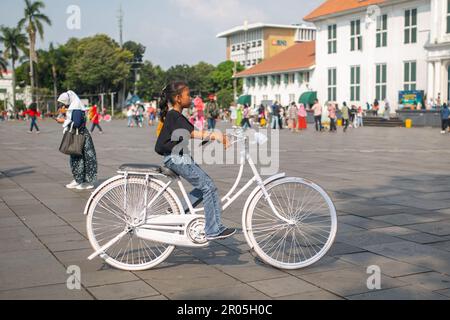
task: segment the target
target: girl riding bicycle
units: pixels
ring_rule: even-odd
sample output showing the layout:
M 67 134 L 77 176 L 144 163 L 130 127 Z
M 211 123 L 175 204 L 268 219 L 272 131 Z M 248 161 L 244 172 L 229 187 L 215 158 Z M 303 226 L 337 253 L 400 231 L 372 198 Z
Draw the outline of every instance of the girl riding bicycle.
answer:
M 185 149 L 180 149 L 180 144 L 187 145 L 185 140 L 194 139 L 200 139 L 204 141 L 215 140 L 220 141 L 226 149 L 229 145 L 227 137 L 218 132 L 195 131 L 193 125 L 182 114 L 183 109 L 191 107 L 190 89 L 185 82 L 175 82 L 166 86 L 163 90 L 160 104 L 161 114 L 161 119 L 163 126 L 155 147 L 155 151 L 164 157 L 164 165 L 185 179 L 195 187 L 189 196 L 193 203 L 198 204 L 199 200 L 203 199 L 205 210 L 205 217 L 206 221 L 205 234 L 208 241 L 228 238 L 236 233 L 236 229 L 226 227 L 222 225 L 221 220 L 222 208 L 217 188 L 211 178 L 194 161 L 191 156 L 187 154 Z M 169 104 L 173 108 L 169 112 Z

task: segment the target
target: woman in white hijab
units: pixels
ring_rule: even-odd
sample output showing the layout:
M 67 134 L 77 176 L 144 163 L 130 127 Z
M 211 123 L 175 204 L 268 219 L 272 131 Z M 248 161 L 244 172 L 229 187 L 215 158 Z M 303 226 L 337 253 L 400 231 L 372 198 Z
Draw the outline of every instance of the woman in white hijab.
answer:
M 86 108 L 76 94 L 72 91 L 67 91 L 59 96 L 58 101 L 60 103 L 67 107 L 67 117 L 57 121 L 63 124 L 64 131 L 68 130 L 71 128 L 78 129 L 80 134 L 85 135 L 85 143 L 82 156 L 70 156 L 70 165 L 74 179 L 70 184 L 66 185 L 66 188 L 71 189 L 86 190 L 95 188 L 93 184 L 97 179 L 97 164 L 96 153 L 92 139 L 86 127 L 86 115 L 85 117 Z

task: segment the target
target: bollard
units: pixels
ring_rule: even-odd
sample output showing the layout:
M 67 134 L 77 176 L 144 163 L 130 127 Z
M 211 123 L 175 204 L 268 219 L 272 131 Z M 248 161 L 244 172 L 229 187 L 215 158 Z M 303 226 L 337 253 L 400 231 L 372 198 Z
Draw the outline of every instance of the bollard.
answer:
M 406 128 L 412 128 L 412 121 L 411 119 L 407 119 L 406 118 L 405 123 Z

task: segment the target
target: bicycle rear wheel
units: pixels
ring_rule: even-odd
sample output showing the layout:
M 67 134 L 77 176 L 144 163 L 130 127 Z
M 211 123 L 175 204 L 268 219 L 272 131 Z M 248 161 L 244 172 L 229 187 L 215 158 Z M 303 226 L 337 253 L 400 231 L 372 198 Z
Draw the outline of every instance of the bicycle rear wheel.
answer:
M 144 178 L 127 178 L 119 179 L 103 187 L 93 199 L 88 211 L 87 222 L 87 231 L 90 242 L 94 250 L 98 250 L 122 232 L 129 230 L 125 236 L 109 248 L 100 256 L 105 262 L 114 267 L 122 270 L 131 271 L 147 270 L 163 262 L 174 250 L 174 246 L 141 239 L 135 233 L 136 229 L 130 226 L 143 217 L 141 214 L 147 205 L 162 188 L 158 183 L 150 180 L 147 185 Z M 147 211 L 147 218 L 151 215 L 180 214 L 179 209 L 173 195 L 166 190 Z
M 269 184 L 266 188 L 274 205 L 277 209 L 280 215 L 287 219 L 290 223 L 285 222 L 275 215 L 262 191 L 256 194 L 251 203 L 245 217 L 245 230 L 258 256 L 268 264 L 281 269 L 299 269 L 312 265 L 323 257 L 332 246 L 337 232 L 337 222 L 336 211 L 331 199 L 323 189 L 315 184 L 300 178 L 284 178 Z

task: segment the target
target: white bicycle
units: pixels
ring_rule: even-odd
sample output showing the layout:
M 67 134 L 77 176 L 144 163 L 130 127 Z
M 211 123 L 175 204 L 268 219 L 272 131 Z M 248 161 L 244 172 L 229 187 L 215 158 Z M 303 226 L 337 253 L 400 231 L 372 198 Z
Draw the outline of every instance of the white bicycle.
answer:
M 95 251 L 88 259 L 91 260 L 99 256 L 107 263 L 116 268 L 128 271 L 148 270 L 158 265 L 168 258 L 176 246 L 182 247 L 201 248 L 209 246 L 204 231 L 205 223 L 204 208 L 194 209 L 181 180 L 177 174 L 168 168 L 151 165 L 122 165 L 119 170 L 119 174 L 99 186 L 89 199 L 84 212 L 87 217 L 87 231 L 90 242 Z M 265 180 L 261 178 L 248 150 L 248 139 L 242 131 L 236 131 L 231 136 L 231 145 L 241 143 L 239 174 L 232 188 L 222 199 L 224 211 L 240 196 L 256 182 L 256 187 L 249 196 L 242 211 L 242 229 L 249 247 L 266 263 L 280 269 L 300 269 L 314 264 L 326 254 L 334 242 L 337 230 L 337 219 L 335 207 L 329 195 L 317 184 L 302 178 L 288 177 L 283 173 L 275 175 Z M 239 191 L 235 192 L 240 183 L 247 162 L 254 175 Z M 179 197 L 170 186 L 176 182 L 189 208 L 190 214 L 186 214 Z

